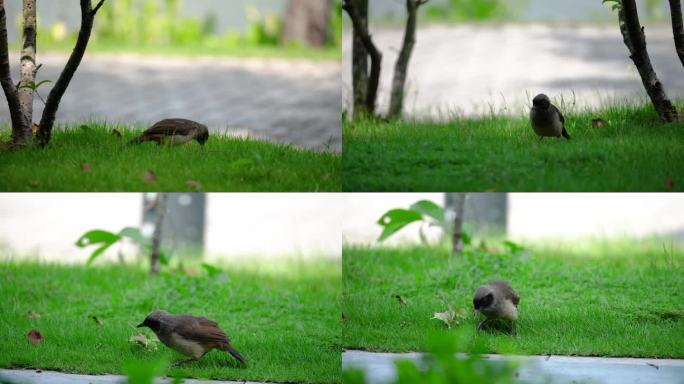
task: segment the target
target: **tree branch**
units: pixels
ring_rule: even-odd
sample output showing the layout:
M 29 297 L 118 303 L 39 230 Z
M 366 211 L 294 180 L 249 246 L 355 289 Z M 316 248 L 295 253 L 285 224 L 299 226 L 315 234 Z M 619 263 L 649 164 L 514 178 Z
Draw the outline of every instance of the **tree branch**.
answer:
M 15 138 L 14 136 L 15 132 L 23 132 L 28 123 L 25 121 L 21 111 L 17 88 L 12 80 L 9 62 L 9 56 L 7 30 L 6 23 L 6 14 L 4 4 L 4 0 L 0 0 L 0 82 L 7 100 L 9 110 L 11 119 L 13 136 L 13 143 Z
M 684 25 L 682 19 L 682 12 L 680 0 L 669 0 L 671 15 L 673 34 L 673 36 L 676 48 L 676 51 L 682 65 L 684 65 Z
M 358 31 L 358 35 L 369 54 L 371 59 L 371 68 L 366 97 L 366 101 L 365 105 L 367 114 L 374 114 L 380 75 L 382 55 L 374 44 L 370 35 L 366 24 L 364 24 L 355 7 L 353 0 L 344 0 L 343 7 L 352 21 L 354 30 Z
M 623 39 L 631 54 L 630 58 L 632 59 L 640 75 L 644 87 L 661 120 L 667 123 L 672 122 L 678 119 L 678 115 L 677 111 L 668 98 L 661 83 L 658 78 L 653 68 L 647 51 L 644 30 L 640 23 L 636 5 L 634 0 L 622 0 L 622 6 L 619 11 L 620 29 L 623 35 Z
M 91 0 L 80 0 L 81 12 L 81 25 L 75 46 L 67 62 L 58 79 L 47 98 L 39 126 L 38 140 L 39 146 L 44 146 L 48 144 L 51 138 L 51 134 L 59 104 L 85 53 L 89 41 L 93 26 L 95 14 L 104 2 L 104 0 L 100 0 L 95 9 L 92 8 Z

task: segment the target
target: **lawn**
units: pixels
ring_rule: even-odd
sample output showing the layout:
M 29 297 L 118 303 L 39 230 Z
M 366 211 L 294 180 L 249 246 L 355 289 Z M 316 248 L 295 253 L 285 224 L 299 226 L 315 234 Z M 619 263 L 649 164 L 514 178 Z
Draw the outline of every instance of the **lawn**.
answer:
M 173 270 L 154 278 L 149 277 L 144 268 L 114 265 L 89 267 L 5 261 L 0 266 L 0 336 L 4 342 L 0 350 L 0 367 L 46 369 L 75 373 L 103 374 L 108 373 L 120 374 L 127 368 L 161 361 L 165 375 L 202 378 L 284 382 L 339 383 L 341 366 L 340 305 L 340 263 L 293 263 L 284 265 L 278 273 L 274 268 L 226 267 L 217 275 L 179 273 Z M 213 350 L 198 362 L 192 362 L 177 368 L 168 368 L 169 364 L 185 357 L 159 344 L 154 351 L 128 341 L 139 332 L 132 327 L 142 321 L 148 313 L 158 308 L 175 313 L 202 315 L 218 322 L 232 340 L 232 344 L 248 361 L 248 368 L 238 368 L 229 355 Z M 44 341 L 34 346 L 27 339 L 27 333 L 34 327 L 43 335 Z
M 157 145 L 153 143 L 138 145 L 126 144 L 141 131 L 100 124 L 88 124 L 64 129 L 56 129 L 50 144 L 46 149 L 34 148 L 14 151 L 0 150 L 0 191 L 229 191 L 340 191 L 341 155 L 326 151 L 321 152 L 296 148 L 292 146 L 251 139 L 212 134 L 203 151 L 195 141 L 179 147 Z M 9 134 L 6 129 L 0 136 L 0 141 L 9 140 Z M 123 136 L 114 135 L 113 129 L 117 129 Z
M 435 332 L 450 336 L 464 327 L 476 328 L 478 321 L 472 316 L 472 298 L 477 286 L 496 278 L 508 279 L 520 296 L 519 313 L 515 334 L 492 331 L 479 332 L 475 341 L 484 344 L 486 352 L 541 355 L 550 354 L 593 356 L 615 356 L 684 358 L 684 252 L 667 242 L 666 246 L 656 241 L 624 241 L 606 242 L 585 240 L 580 241 L 531 246 L 525 251 L 513 254 L 502 249 L 473 249 L 454 259 L 445 247 L 424 247 L 420 246 L 393 248 L 345 246 L 343 254 L 343 309 L 346 319 L 343 323 L 343 348 L 400 352 L 425 350 L 427 335 Z M 462 307 L 467 316 L 461 324 L 448 329 L 444 323 L 432 318 L 434 313 L 445 311 L 450 308 L 456 311 Z
M 662 125 L 651 107 L 614 106 L 599 112 L 566 113 L 566 127 L 572 137 L 570 141 L 546 138 L 539 143 L 526 117 L 507 117 L 497 116 L 479 119 L 460 119 L 445 123 L 426 123 L 403 121 L 359 120 L 343 123 L 343 191 L 493 191 L 684 191 L 684 123 Z M 591 121 L 600 117 L 606 124 L 597 128 Z

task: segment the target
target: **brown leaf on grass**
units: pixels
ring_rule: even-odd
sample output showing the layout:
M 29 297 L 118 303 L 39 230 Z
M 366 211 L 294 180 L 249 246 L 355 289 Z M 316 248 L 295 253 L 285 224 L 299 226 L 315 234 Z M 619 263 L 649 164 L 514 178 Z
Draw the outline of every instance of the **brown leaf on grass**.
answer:
M 158 181 L 155 173 L 152 170 L 148 170 L 144 172 L 143 177 L 143 181 L 148 184 L 156 184 Z
M 674 186 L 674 183 L 672 179 L 669 178 L 665 180 L 664 186 L 666 190 L 672 190 Z
M 596 128 L 602 128 L 607 125 L 607 122 L 604 120 L 600 118 L 596 118 L 591 120 L 592 126 Z
M 29 318 L 33 318 L 40 319 L 40 314 L 32 310 L 31 310 L 27 312 L 27 317 Z
M 398 295 L 393 296 L 398 300 L 400 304 L 405 305 L 408 303 L 406 301 L 402 296 Z
M 40 185 L 40 181 L 36 180 L 31 180 L 29 184 L 32 188 L 38 188 Z
M 89 163 L 81 163 L 80 166 L 81 171 L 87 173 L 91 172 L 92 170 L 92 165 Z
M 186 185 L 188 188 L 196 190 L 201 190 L 202 188 L 202 184 L 198 181 L 190 179 L 188 181 L 187 179 Z
M 183 273 L 188 276 L 195 277 L 193 276 L 197 276 L 201 273 L 200 272 L 197 268 L 191 267 L 186 267 L 183 269 Z
M 44 339 L 42 335 L 37 329 L 33 328 L 34 329 L 31 329 L 27 335 L 27 339 L 34 345 L 41 343 Z
M 88 317 L 90 318 L 99 326 L 103 325 L 104 323 L 103 321 L 96 316 L 92 315 Z
M 347 321 L 347 317 L 345 313 L 346 312 L 342 312 L 342 321 L 346 322 Z
M 112 134 L 113 134 L 119 138 L 122 138 L 123 135 L 122 134 L 118 129 L 114 128 L 113 130 L 112 128 Z
M 39 129 L 39 125 L 34 122 L 32 124 L 32 134 L 35 135 L 38 133 Z
M 496 189 L 494 188 L 491 188 L 484 190 L 484 192 L 496 192 Z

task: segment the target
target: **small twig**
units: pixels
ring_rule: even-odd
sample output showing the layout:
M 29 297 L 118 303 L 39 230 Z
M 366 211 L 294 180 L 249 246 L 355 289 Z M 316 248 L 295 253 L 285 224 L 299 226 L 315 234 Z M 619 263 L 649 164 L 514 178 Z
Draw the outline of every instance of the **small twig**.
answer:
M 105 0 L 100 0 L 93 10 L 91 11 L 91 15 L 94 16 L 103 4 Z

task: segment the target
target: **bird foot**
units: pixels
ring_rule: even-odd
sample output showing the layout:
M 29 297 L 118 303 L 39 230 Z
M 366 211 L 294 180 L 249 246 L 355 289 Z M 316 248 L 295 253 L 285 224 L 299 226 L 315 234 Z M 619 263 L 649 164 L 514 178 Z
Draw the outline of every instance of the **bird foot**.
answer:
M 172 364 L 173 367 L 177 367 L 188 362 L 192 361 L 196 361 L 197 360 L 193 358 L 189 358 L 187 359 L 181 360 L 176 362 Z

